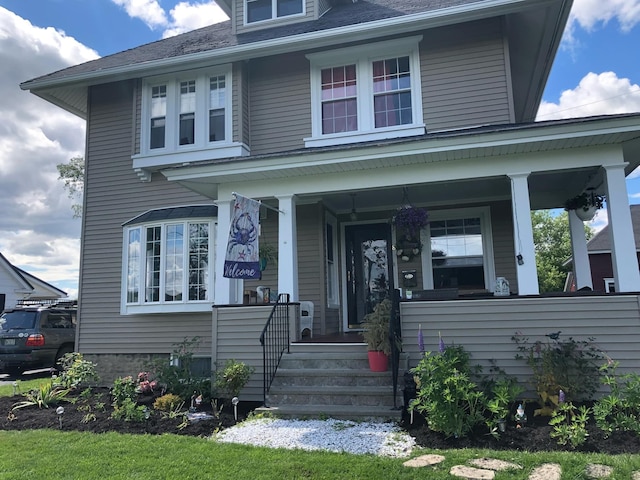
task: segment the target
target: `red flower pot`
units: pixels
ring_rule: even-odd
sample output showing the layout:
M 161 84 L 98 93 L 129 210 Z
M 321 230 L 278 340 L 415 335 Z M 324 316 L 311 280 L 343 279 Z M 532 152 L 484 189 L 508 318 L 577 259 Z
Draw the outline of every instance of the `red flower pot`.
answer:
M 381 351 L 368 351 L 368 358 L 371 371 L 376 372 L 383 372 L 387 371 L 388 367 L 388 356 Z

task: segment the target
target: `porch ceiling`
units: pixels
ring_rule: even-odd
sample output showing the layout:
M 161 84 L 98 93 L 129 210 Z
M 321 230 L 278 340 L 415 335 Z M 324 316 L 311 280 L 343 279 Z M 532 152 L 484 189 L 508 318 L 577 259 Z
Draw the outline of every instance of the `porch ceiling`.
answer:
M 576 155 L 609 146 L 621 146 L 628 175 L 640 164 L 640 114 L 545 122 L 523 125 L 477 127 L 465 130 L 434 133 L 415 138 L 360 145 L 300 150 L 278 154 L 218 160 L 169 168 L 161 171 L 169 180 L 181 183 L 186 187 L 216 199 L 218 184 L 288 180 L 292 192 L 297 193 L 290 180 L 313 177 L 343 176 L 406 167 L 422 166 L 422 177 L 394 184 L 390 178 L 386 188 L 379 185 L 370 191 L 366 186 L 324 190 L 321 183 L 311 195 L 321 195 L 325 202 L 331 192 L 332 208 L 341 211 L 351 209 L 350 191 L 357 191 L 356 202 L 364 208 L 375 208 L 385 205 L 397 205 L 402 197 L 402 187 L 411 183 L 411 201 L 416 204 L 450 204 L 510 197 L 510 185 L 505 174 L 530 171 L 529 183 L 532 209 L 561 207 L 565 200 L 579 193 L 587 186 L 601 187 L 599 163 L 594 163 L 594 158 L 583 160 Z M 435 164 L 452 166 L 451 176 L 445 181 L 430 178 L 428 169 Z M 573 158 L 565 166 L 560 160 L 551 167 L 540 168 L 536 162 L 545 152 L 555 152 L 553 158 Z M 474 165 L 475 173 L 462 180 L 465 175 L 456 176 L 455 167 L 465 164 Z M 501 171 L 491 168 L 494 163 L 506 161 L 507 168 Z M 599 158 L 603 163 L 611 159 Z

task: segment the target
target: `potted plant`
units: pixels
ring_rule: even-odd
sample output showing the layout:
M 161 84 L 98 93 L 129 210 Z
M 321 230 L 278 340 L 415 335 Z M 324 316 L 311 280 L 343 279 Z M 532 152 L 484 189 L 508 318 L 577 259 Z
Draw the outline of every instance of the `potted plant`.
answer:
M 383 372 L 387 370 L 388 366 L 388 356 L 391 352 L 391 344 L 389 336 L 389 326 L 392 304 L 389 299 L 385 299 L 374 307 L 373 311 L 365 316 L 362 325 L 364 329 L 361 333 L 367 346 L 370 369 L 376 372 Z
M 275 246 L 265 241 L 261 241 L 259 244 L 259 254 L 260 270 L 264 271 L 269 261 L 277 262 L 277 251 Z
M 428 213 L 426 209 L 415 207 L 407 203 L 397 210 L 391 221 L 396 228 L 397 241 L 393 248 L 398 256 L 404 261 L 409 261 L 421 252 L 422 246 L 420 242 L 420 230 L 428 224 Z
M 603 207 L 603 197 L 592 192 L 588 193 L 584 192 L 566 201 L 564 207 L 566 211 L 574 210 L 576 214 L 581 220 L 586 221 L 591 220 L 595 214 L 595 211 Z

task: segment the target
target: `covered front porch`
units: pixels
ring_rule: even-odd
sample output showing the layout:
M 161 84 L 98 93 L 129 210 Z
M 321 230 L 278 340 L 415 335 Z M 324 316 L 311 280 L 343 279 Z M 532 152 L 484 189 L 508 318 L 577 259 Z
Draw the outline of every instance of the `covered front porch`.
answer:
M 635 115 L 478 128 L 424 135 L 408 140 L 344 147 L 319 148 L 193 166 L 187 165 L 164 170 L 163 175 L 213 199 L 218 206 L 215 272 L 222 272 L 234 192 L 262 200 L 264 205 L 260 220 L 261 242 L 273 243 L 277 250 L 277 263 L 268 265 L 260 281 L 233 280 L 215 276 L 215 305 L 242 305 L 245 291 L 266 287 L 273 293 L 287 293 L 292 301 L 309 301 L 314 304 L 313 333 L 319 335 L 358 330 L 363 318 L 376 303 L 377 292 L 400 288 L 406 300 L 415 292 L 456 290 L 456 296 L 474 298 L 493 293 L 498 276 L 508 280 L 511 295 L 534 296 L 539 293 L 530 211 L 539 209 L 562 208 L 567 200 L 588 191 L 604 197 L 612 234 L 613 266 L 617 292 L 639 292 L 640 284 L 625 178 L 640 163 L 640 128 Z M 422 230 L 413 256 L 398 255 L 399 233 L 389 220 L 406 201 L 429 212 L 430 224 Z M 569 214 L 577 288 L 592 287 L 582 223 L 573 212 Z M 386 271 L 377 275 L 378 286 L 368 276 L 374 269 Z

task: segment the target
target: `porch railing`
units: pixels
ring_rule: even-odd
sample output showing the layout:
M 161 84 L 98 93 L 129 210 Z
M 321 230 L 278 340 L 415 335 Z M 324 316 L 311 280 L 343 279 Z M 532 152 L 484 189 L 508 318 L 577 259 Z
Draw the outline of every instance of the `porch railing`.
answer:
M 391 355 L 390 355 L 392 374 L 394 408 L 398 408 L 397 403 L 397 391 L 399 371 L 399 365 L 400 353 L 402 348 L 401 343 L 402 339 L 400 309 L 400 292 L 397 288 L 391 291 L 392 308 L 391 311 L 391 316 L 389 324 L 389 336 L 391 347 Z
M 272 310 L 260 337 L 260 341 L 263 351 L 263 394 L 265 407 L 267 404 L 267 395 L 285 349 L 289 354 L 289 349 L 290 339 L 289 334 L 290 330 L 289 323 L 289 294 L 279 294 L 278 299 Z

